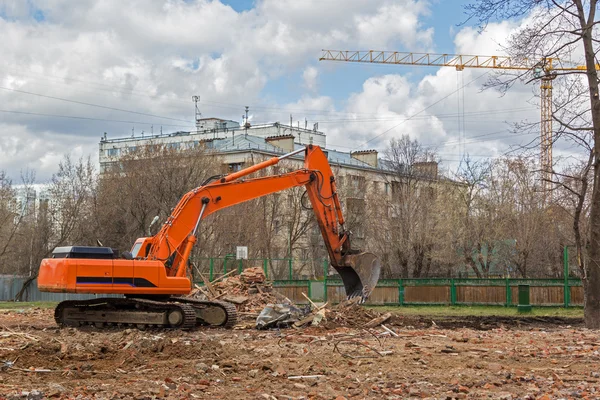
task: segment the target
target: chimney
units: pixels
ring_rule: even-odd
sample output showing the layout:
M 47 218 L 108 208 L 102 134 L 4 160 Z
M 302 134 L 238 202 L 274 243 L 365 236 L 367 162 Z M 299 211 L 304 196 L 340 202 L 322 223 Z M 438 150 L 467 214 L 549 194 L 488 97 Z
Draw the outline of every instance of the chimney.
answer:
M 435 179 L 438 177 L 438 163 L 434 161 L 428 162 L 415 162 L 412 167 L 414 175 L 424 177 Z
M 367 164 L 372 167 L 377 168 L 378 166 L 378 154 L 377 150 L 364 150 L 362 151 L 350 152 L 351 157 Z
M 266 142 L 276 147 L 280 148 L 286 152 L 294 151 L 294 136 L 290 134 L 282 135 L 272 136 L 265 138 Z

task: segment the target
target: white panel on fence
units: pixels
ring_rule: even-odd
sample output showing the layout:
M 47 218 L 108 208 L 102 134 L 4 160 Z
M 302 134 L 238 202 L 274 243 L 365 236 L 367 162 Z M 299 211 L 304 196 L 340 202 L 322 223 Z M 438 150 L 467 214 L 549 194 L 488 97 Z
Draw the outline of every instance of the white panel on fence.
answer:
M 248 247 L 246 246 L 237 246 L 236 249 L 236 259 L 248 259 Z

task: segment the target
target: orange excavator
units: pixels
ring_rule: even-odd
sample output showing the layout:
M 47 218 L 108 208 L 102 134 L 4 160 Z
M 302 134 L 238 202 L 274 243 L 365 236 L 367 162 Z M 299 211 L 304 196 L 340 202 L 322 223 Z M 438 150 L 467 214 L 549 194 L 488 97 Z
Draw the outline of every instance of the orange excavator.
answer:
M 234 305 L 220 301 L 206 301 L 185 297 L 191 290 L 191 281 L 188 277 L 189 258 L 197 237 L 198 228 L 203 218 L 221 209 L 293 187 L 304 186 L 310 201 L 327 248 L 331 264 L 341 276 L 348 297 L 368 297 L 378 281 L 380 269 L 379 259 L 373 254 L 352 249 L 350 244 L 351 232 L 344 228 L 344 220 L 333 174 L 326 155 L 318 146 L 309 145 L 285 155 L 273 158 L 233 173 L 213 177 L 184 195 L 156 235 L 137 239 L 130 252 L 117 257 L 111 248 L 75 246 L 57 247 L 50 258 L 42 260 L 38 277 L 38 286 L 41 291 L 53 292 L 122 295 L 84 300 L 69 300 L 59 303 L 55 311 L 55 320 L 59 325 L 68 326 L 92 325 L 99 326 L 127 326 L 177 328 L 185 329 L 200 325 L 230 327 L 236 324 L 237 316 Z M 245 179 L 247 175 L 276 164 L 280 161 L 300 153 L 305 155 L 304 168 L 278 175 Z

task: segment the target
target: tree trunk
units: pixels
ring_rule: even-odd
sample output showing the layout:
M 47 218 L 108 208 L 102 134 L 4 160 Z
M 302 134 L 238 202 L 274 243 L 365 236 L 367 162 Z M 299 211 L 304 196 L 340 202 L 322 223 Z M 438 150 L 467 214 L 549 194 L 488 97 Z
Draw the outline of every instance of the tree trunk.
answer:
M 586 73 L 589 85 L 592 121 L 594 136 L 594 182 L 590 215 L 590 238 L 589 259 L 587 275 L 584 280 L 585 299 L 584 304 L 584 320 L 587 328 L 596 329 L 600 328 L 600 186 L 600 165 L 598 156 L 600 152 L 600 105 L 598 81 L 598 76 L 595 66 L 595 56 L 592 36 L 596 7 L 596 0 L 590 0 L 588 20 L 586 21 L 584 8 L 582 0 L 573 0 L 577 8 L 582 29 L 582 40 L 584 48 L 587 72 Z
M 22 287 L 19 291 L 15 296 L 14 301 L 22 301 L 22 298 L 27 289 L 31 284 L 37 277 L 37 275 L 35 275 L 30 277 L 24 282 Z

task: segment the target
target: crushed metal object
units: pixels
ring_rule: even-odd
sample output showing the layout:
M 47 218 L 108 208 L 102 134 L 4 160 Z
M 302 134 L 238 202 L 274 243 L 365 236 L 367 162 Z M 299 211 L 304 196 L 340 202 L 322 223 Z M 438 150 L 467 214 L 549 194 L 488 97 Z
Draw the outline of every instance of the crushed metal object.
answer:
M 285 328 L 292 326 L 296 322 L 304 318 L 310 311 L 310 306 L 306 306 L 301 308 L 290 304 L 268 304 L 260 313 L 256 321 L 256 329 Z

